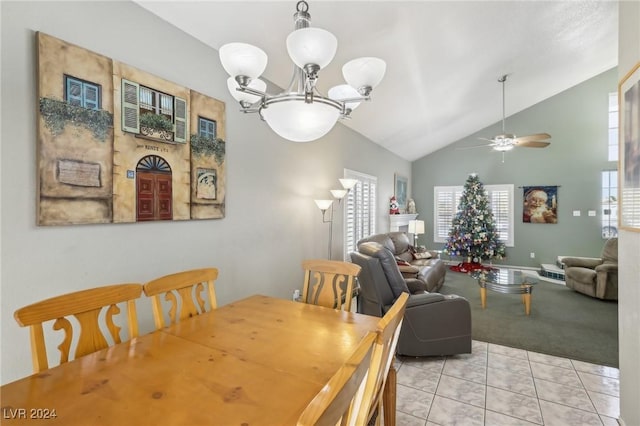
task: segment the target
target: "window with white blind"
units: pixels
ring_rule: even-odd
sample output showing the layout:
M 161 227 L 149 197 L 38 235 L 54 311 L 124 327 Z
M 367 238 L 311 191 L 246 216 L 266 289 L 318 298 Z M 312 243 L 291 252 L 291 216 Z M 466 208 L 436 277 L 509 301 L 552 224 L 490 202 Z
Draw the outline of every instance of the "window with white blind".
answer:
M 608 161 L 618 161 L 618 128 L 619 126 L 618 121 L 619 119 L 618 94 L 615 92 L 609 94 L 608 119 Z
M 495 224 L 501 240 L 507 247 L 514 247 L 514 187 L 511 183 L 506 185 L 485 185 L 484 188 L 487 193 Z M 459 203 L 464 189 L 463 186 L 438 186 L 434 188 L 434 242 L 445 243 L 451 228 L 452 220 L 457 212 Z
M 356 244 L 359 240 L 375 233 L 376 231 L 376 207 L 377 177 L 346 169 L 343 177 L 351 179 L 356 179 L 358 182 L 349 192 L 343 201 L 344 205 L 344 240 L 343 244 L 344 250 L 344 260 L 349 261 L 351 252 L 356 251 Z

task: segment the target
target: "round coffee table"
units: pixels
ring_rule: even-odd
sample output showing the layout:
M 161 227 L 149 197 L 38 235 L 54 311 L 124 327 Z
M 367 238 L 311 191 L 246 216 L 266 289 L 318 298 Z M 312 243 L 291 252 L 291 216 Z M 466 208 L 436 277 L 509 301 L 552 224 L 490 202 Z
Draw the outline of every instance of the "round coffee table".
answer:
M 472 277 L 476 278 L 480 287 L 481 307 L 486 309 L 486 293 L 487 289 L 498 293 L 515 294 L 522 294 L 522 302 L 525 307 L 525 314 L 529 316 L 531 308 L 531 298 L 533 286 L 538 283 L 537 279 L 531 276 L 523 274 L 521 271 L 507 268 L 493 268 L 489 270 L 475 271 L 471 273 Z

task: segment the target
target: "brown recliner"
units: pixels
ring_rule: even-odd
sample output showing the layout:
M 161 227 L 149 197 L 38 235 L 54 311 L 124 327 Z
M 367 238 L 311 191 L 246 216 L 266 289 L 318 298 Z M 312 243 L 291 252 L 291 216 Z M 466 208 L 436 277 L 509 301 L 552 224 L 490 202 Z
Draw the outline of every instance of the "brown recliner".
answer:
M 391 307 L 401 292 L 411 293 L 406 308 L 397 346 L 397 353 L 401 355 L 414 356 L 433 356 L 471 353 L 472 342 L 471 331 L 471 314 L 469 302 L 463 297 L 426 292 L 425 283 L 418 279 L 406 279 L 402 277 L 394 256 L 389 249 L 376 242 L 367 242 L 359 245 L 359 251 L 351 253 L 351 260 L 362 267 L 359 277 L 358 312 L 374 316 L 382 317 Z
M 564 265 L 566 286 L 584 294 L 601 299 L 610 300 L 618 300 L 618 238 L 611 238 L 605 242 L 600 258 L 580 257 L 565 257 L 561 259 Z

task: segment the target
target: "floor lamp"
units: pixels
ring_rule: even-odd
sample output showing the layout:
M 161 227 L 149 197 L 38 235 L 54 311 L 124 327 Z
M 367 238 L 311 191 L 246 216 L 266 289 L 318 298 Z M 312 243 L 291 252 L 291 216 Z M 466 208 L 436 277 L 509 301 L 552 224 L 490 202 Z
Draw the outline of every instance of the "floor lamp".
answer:
M 417 248 L 418 246 L 418 236 L 425 233 L 425 226 L 424 221 L 420 220 L 411 220 L 408 224 L 408 232 L 413 234 L 414 242 L 413 246 Z
M 328 259 L 331 260 L 332 237 L 333 231 L 332 232 L 334 208 L 334 200 L 330 199 L 316 199 L 315 202 L 322 213 L 323 223 L 329 223 Z M 344 189 L 336 189 L 330 190 L 333 197 L 338 200 L 338 204 L 340 204 L 342 200 L 348 193 L 358 182 L 356 179 L 339 179 Z

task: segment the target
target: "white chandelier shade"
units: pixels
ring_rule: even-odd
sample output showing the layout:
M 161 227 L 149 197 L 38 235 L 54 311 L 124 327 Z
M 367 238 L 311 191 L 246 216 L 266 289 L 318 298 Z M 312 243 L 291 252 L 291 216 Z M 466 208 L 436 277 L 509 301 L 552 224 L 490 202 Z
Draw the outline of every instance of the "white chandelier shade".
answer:
M 386 71 L 386 64 L 382 59 L 371 57 L 365 57 L 352 60 L 345 64 L 342 70 L 343 76 L 348 84 L 356 89 L 362 94 L 363 88 L 368 88 L 369 91 L 377 86 L 381 81 Z
M 260 96 L 248 93 L 247 91 L 237 90 L 241 87 L 233 77 L 229 77 L 227 80 L 227 85 L 230 92 L 234 99 L 242 104 L 244 102 L 251 104 L 260 101 Z M 247 87 L 262 92 L 266 91 L 266 83 L 262 80 L 257 78 L 251 80 Z
M 328 92 L 328 97 L 335 100 L 348 99 L 356 99 L 360 98 L 360 95 L 356 89 L 351 86 L 347 84 L 344 84 L 332 87 Z M 346 108 L 352 111 L 356 109 L 360 104 L 362 102 L 345 102 L 345 108 Z
M 309 142 L 318 139 L 326 134 L 333 128 L 339 117 L 339 111 L 335 108 L 329 105 L 319 102 L 305 103 L 303 99 L 290 101 L 273 103 L 261 111 L 265 120 L 272 130 L 285 139 L 295 142 Z
M 337 38 L 331 33 L 323 29 L 309 27 L 310 18 L 307 1 L 299 0 L 294 14 L 295 30 L 286 38 L 286 45 L 290 58 L 295 65 L 290 86 L 280 94 L 272 95 L 267 93 L 264 81 L 258 79 L 267 67 L 267 55 L 262 49 L 245 43 L 229 43 L 222 46 L 219 51 L 220 59 L 224 69 L 231 76 L 226 83 L 232 95 L 240 104 L 244 113 L 256 113 L 281 137 L 296 142 L 309 142 L 320 138 L 329 132 L 340 118 L 348 118 L 353 110 L 359 106 L 361 102 L 370 100 L 370 92 L 382 81 L 387 65 L 381 58 L 365 57 L 350 61 L 343 68 L 343 75 L 348 84 L 336 86 L 329 91 L 328 97 L 321 94 L 317 88 L 318 72 L 331 63 L 337 51 Z
M 332 34 L 324 29 L 316 28 L 301 28 L 290 33 L 286 40 L 287 50 L 292 61 L 300 68 L 304 69 L 307 64 L 312 64 L 317 65 L 321 69 L 325 68 L 333 59 L 337 50 L 337 38 Z
M 229 43 L 222 46 L 219 51 L 219 55 L 224 69 L 231 76 L 245 76 L 252 79 L 257 78 L 263 73 L 266 68 L 268 58 L 265 52 L 259 48 L 249 44 L 248 43 Z

